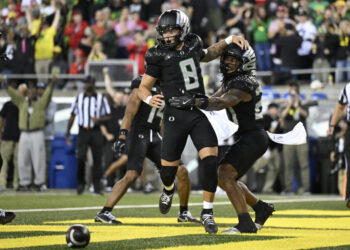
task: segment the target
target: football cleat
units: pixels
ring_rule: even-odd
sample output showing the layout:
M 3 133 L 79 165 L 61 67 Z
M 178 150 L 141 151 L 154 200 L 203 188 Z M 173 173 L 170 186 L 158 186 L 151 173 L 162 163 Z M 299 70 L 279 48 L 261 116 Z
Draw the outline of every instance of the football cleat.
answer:
M 214 214 L 201 214 L 200 218 L 202 223 L 204 227 L 206 232 L 210 234 L 215 233 L 217 233 L 218 229 L 218 228 L 214 220 L 213 215 Z
M 99 222 L 111 224 L 122 224 L 122 222 L 117 220 L 116 219 L 110 212 L 106 211 L 102 213 L 102 212 L 97 213 L 97 214 L 95 218 L 95 222 Z
M 185 211 L 181 213 L 179 211 L 178 218 L 178 222 L 189 222 L 200 223 L 200 221 L 196 219 L 196 218 L 191 215 L 190 211 Z
M 0 224 L 4 224 L 2 225 L 9 223 L 16 217 L 15 213 L 11 212 L 7 212 L 1 209 L 0 210 Z
M 159 209 L 162 214 L 167 214 L 169 211 L 171 207 L 173 195 L 174 195 L 175 188 L 174 187 L 172 194 L 169 195 L 165 193 L 165 189 L 163 189 L 163 192 L 160 197 L 159 202 Z
M 257 210 L 256 213 L 255 220 L 255 224 L 258 229 L 261 229 L 266 221 L 271 215 L 272 217 L 273 212 L 275 211 L 274 206 L 273 204 L 267 203 L 263 203 L 266 204 L 264 208 L 262 209 Z
M 240 223 L 235 226 L 228 229 L 222 231 L 222 233 L 229 234 L 249 233 L 256 233 L 258 229 L 254 223 L 251 224 L 253 225 L 246 225 L 242 226 Z
M 66 241 L 68 246 L 72 248 L 83 248 L 89 244 L 90 238 L 90 233 L 86 226 L 85 226 L 81 224 L 74 224 L 76 225 L 72 225 L 68 230 L 66 234 Z

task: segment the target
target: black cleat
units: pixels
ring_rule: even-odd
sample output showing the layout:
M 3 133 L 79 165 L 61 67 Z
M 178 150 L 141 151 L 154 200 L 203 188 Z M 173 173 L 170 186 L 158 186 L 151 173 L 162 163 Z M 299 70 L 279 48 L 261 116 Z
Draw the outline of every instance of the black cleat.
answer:
M 3 224 L 4 225 L 11 222 L 16 216 L 15 213 L 11 212 L 7 212 L 1 209 L 0 210 L 0 224 Z
M 213 215 L 214 214 L 201 214 L 200 218 L 202 223 L 204 227 L 206 232 L 210 234 L 214 234 L 218 232 L 218 228 L 214 220 Z
M 275 211 L 274 206 L 273 204 L 267 203 L 263 203 L 264 205 L 264 207 L 262 207 L 256 210 L 255 223 L 257 229 L 261 229 L 266 221 L 273 213 Z
M 256 233 L 258 229 L 256 225 L 257 224 L 255 224 L 251 222 L 251 225 L 245 224 L 247 225 L 240 224 L 240 223 L 233 227 L 222 231 L 222 233 L 229 234 L 249 233 Z
M 181 213 L 179 211 L 178 218 L 178 222 L 189 222 L 200 223 L 200 221 L 196 219 L 196 218 L 191 215 L 190 211 L 185 211 Z
M 122 224 L 122 222 L 117 220 L 116 219 L 110 212 L 107 211 L 103 213 L 101 212 L 97 213 L 96 217 L 95 218 L 95 222 L 99 222 L 111 224 Z
M 171 207 L 172 203 L 172 199 L 174 194 L 175 188 L 174 188 L 172 193 L 169 195 L 165 193 L 165 189 L 163 189 L 163 192 L 160 197 L 159 202 L 159 209 L 162 214 L 167 214 L 169 211 Z

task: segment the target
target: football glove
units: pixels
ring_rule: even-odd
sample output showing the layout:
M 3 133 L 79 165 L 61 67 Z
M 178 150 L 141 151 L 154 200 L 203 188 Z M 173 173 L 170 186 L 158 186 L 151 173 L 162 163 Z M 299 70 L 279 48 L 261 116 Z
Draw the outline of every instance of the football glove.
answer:
M 169 99 L 170 106 L 175 108 L 182 109 L 189 109 L 193 107 L 194 107 L 195 103 L 195 97 L 190 94 L 184 94 L 186 95 L 175 97 L 173 97 Z
M 126 154 L 126 143 L 125 139 L 122 139 L 118 138 L 114 143 L 112 147 L 112 151 L 113 151 L 116 157 L 120 157 L 122 154 Z

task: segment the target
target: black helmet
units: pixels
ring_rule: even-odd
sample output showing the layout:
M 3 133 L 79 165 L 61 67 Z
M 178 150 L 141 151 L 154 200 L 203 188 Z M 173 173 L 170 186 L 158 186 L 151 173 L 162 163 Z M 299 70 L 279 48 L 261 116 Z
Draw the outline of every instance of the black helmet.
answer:
M 180 10 L 172 9 L 164 12 L 163 12 L 159 18 L 157 28 L 158 35 L 157 39 L 160 45 L 166 48 L 170 49 L 174 49 L 182 42 L 183 42 L 186 36 L 189 32 L 190 28 L 189 20 L 186 14 Z M 163 35 L 165 31 L 171 29 L 178 29 L 180 30 L 179 34 L 175 36 L 175 42 L 173 43 L 166 43 L 164 38 Z
M 220 61 L 220 70 L 224 77 L 228 77 L 229 75 L 233 75 L 239 73 L 246 73 L 255 74 L 256 66 L 256 58 L 254 50 L 250 47 L 246 50 L 242 50 L 237 44 L 233 43 L 231 43 L 231 44 L 227 46 L 221 56 Z M 231 56 L 234 57 L 240 61 L 240 65 L 238 67 L 235 72 L 228 74 L 226 73 L 228 69 L 228 68 L 224 61 L 227 56 Z

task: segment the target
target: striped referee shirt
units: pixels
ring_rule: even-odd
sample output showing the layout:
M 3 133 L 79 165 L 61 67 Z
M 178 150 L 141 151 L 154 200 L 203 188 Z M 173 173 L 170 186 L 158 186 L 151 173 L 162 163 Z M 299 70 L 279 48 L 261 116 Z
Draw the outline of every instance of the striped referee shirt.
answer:
M 78 126 L 85 128 L 93 128 L 95 125 L 92 118 L 96 117 L 98 119 L 105 115 L 109 115 L 111 112 L 109 105 L 105 97 L 100 93 L 95 93 L 91 96 L 89 96 L 84 93 L 80 93 L 76 98 L 75 102 L 71 105 L 71 113 L 78 117 Z
M 350 106 L 349 102 L 350 92 L 350 83 L 349 83 L 345 85 L 345 86 L 341 92 L 339 98 L 339 104 L 343 105 L 347 105 L 347 122 L 349 122 L 350 120 Z

